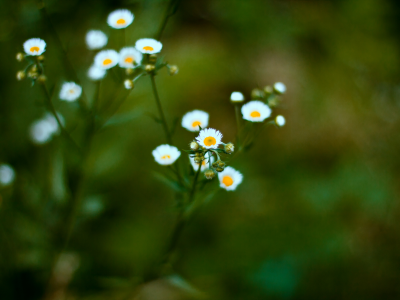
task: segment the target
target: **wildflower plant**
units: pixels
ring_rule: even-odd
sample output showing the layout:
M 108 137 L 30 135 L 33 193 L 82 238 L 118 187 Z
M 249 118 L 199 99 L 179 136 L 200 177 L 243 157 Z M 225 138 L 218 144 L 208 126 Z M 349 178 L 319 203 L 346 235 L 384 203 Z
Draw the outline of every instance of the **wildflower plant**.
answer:
M 193 139 L 182 143 L 187 145 L 187 149 L 179 149 L 173 139 L 173 132 L 167 120 L 167 115 L 164 111 L 155 80 L 160 70 L 165 69 L 172 75 L 178 74 L 178 66 L 168 64 L 159 54 L 164 48 L 160 40 L 166 23 L 177 7 L 172 7 L 163 21 L 156 38 L 142 38 L 137 40 L 134 45 L 124 45 L 119 49 L 103 49 L 107 44 L 109 38 L 104 32 L 97 30 L 89 30 L 85 38 L 86 44 L 91 53 L 93 60 L 87 68 L 87 76 L 99 86 L 111 68 L 121 68 L 124 75 L 119 78 L 119 89 L 128 91 L 119 104 L 127 99 L 129 92 L 145 78 L 149 78 L 158 112 L 157 122 L 161 124 L 165 135 L 165 140 L 154 146 L 152 153 L 155 162 L 169 170 L 165 175 L 176 196 L 177 221 L 175 227 L 158 263 L 141 278 L 141 284 L 168 274 L 170 270 L 167 266 L 173 266 L 173 254 L 177 247 L 183 229 L 194 211 L 208 198 L 222 188 L 227 191 L 236 191 L 246 177 L 233 167 L 235 157 L 249 149 L 262 127 L 253 127 L 242 124 L 246 122 L 260 124 L 274 124 L 282 127 L 285 123 L 284 117 L 279 115 L 272 119 L 273 108 L 278 106 L 286 89 L 283 83 L 276 83 L 263 89 L 256 89 L 251 92 L 251 100 L 245 104 L 245 96 L 239 91 L 232 92 L 230 99 L 236 115 L 237 128 L 236 139 L 232 142 L 224 140 L 223 133 L 217 129 L 208 127 L 212 117 L 206 112 L 194 107 L 182 117 L 181 126 L 193 134 Z M 26 78 L 31 81 L 32 86 L 41 85 L 48 113 L 42 118 L 36 121 L 27 130 L 33 143 L 39 145 L 51 142 L 53 137 L 60 135 L 75 149 L 80 158 L 80 162 L 83 166 L 90 152 L 90 143 L 96 133 L 103 128 L 114 112 L 110 113 L 106 118 L 100 116 L 98 107 L 99 95 L 98 89 L 92 101 L 87 100 L 84 87 L 77 79 L 76 74 L 64 82 L 59 79 L 59 84 L 49 90 L 47 86 L 44 55 L 59 45 L 48 44 L 40 38 L 32 38 L 23 43 L 25 54 L 17 53 L 17 61 L 27 61 L 25 69 L 17 73 L 17 79 L 22 80 Z M 85 136 L 78 140 L 72 137 L 66 125 L 72 123 L 57 112 L 53 104 L 53 92 L 69 106 L 73 102 L 77 102 L 84 115 Z M 63 245 L 58 254 L 58 260 L 66 250 L 76 222 L 78 206 L 87 175 L 83 167 L 78 177 L 81 181 L 71 195 L 70 203 L 71 207 L 66 217 L 67 221 Z M 125 8 L 110 13 L 105 21 L 112 30 L 123 30 L 134 22 L 134 14 Z M 5 179 L 10 171 L 4 167 L 0 171 L 0 175 Z M 204 189 L 207 184 L 212 187 L 208 190 Z M 221 101 L 228 101 L 229 95 Z M 54 272 L 57 262 L 57 258 L 53 267 Z M 11 180 L 3 180 L 6 184 Z

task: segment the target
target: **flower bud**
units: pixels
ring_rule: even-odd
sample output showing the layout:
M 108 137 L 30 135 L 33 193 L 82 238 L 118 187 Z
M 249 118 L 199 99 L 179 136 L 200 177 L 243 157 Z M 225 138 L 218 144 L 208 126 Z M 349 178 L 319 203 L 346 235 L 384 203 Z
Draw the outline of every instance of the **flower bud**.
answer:
M 276 116 L 275 121 L 276 125 L 280 126 L 280 127 L 284 126 L 286 122 L 285 118 L 281 115 L 277 115 L 279 116 Z
M 44 61 L 45 57 L 44 55 L 41 55 L 36 58 L 40 61 Z
M 234 103 L 242 103 L 244 100 L 245 99 L 243 94 L 240 92 L 239 92 L 235 91 L 237 92 L 232 92 L 231 96 L 230 97 L 231 102 Z
M 190 149 L 195 151 L 199 149 L 199 145 L 196 141 L 192 141 L 190 144 Z
M 203 158 L 201 157 L 196 156 L 195 158 L 194 156 L 194 162 L 198 164 L 200 164 L 203 160 Z
M 20 62 L 23 61 L 24 58 L 24 54 L 20 52 L 16 54 L 16 60 Z
M 281 82 L 276 82 L 273 89 L 276 94 L 280 95 L 285 93 L 286 92 L 286 88 L 285 84 L 284 84 Z
M 217 161 L 213 163 L 212 162 L 212 166 L 213 168 L 217 168 L 218 166 L 218 162 Z
M 254 99 L 262 99 L 264 96 L 263 90 L 262 92 L 261 90 L 256 88 L 257 89 L 253 89 L 251 93 L 251 97 Z
M 264 92 L 266 96 L 270 96 L 274 92 L 272 87 L 270 86 L 265 86 L 264 88 Z
M 39 74 L 37 72 L 29 71 L 27 74 L 28 77 L 35 80 L 38 78 Z
M 45 75 L 41 74 L 43 75 L 41 75 L 37 78 L 38 82 L 44 84 L 45 83 L 47 79 Z
M 37 72 L 38 70 L 38 68 L 36 64 L 35 64 L 31 67 L 30 71 L 33 72 Z
M 155 63 L 157 59 L 157 54 L 150 54 L 149 57 L 149 62 L 151 63 Z
M 18 71 L 16 75 L 17 80 L 20 81 L 24 79 L 26 75 L 24 71 Z
M 217 172 L 221 172 L 225 169 L 223 167 L 219 167 L 217 168 L 216 169 Z
M 233 153 L 234 151 L 234 144 L 232 143 L 227 143 L 225 146 L 225 151 L 229 154 Z
M 145 70 L 146 72 L 150 72 L 154 71 L 155 67 L 155 66 L 151 64 L 147 64 L 146 66 L 145 64 Z
M 128 74 L 128 76 L 133 74 L 134 70 L 135 69 L 129 68 L 126 68 L 125 70 L 127 76 Z
M 177 74 L 179 70 L 177 66 L 176 65 L 173 65 L 169 66 L 169 74 L 172 76 Z
M 134 86 L 134 84 L 132 80 L 128 79 L 127 79 L 124 81 L 124 85 L 126 89 L 132 89 Z
M 206 179 L 210 180 L 214 178 L 215 177 L 215 173 L 214 170 L 210 169 L 207 169 L 204 173 L 204 174 L 206 178 Z

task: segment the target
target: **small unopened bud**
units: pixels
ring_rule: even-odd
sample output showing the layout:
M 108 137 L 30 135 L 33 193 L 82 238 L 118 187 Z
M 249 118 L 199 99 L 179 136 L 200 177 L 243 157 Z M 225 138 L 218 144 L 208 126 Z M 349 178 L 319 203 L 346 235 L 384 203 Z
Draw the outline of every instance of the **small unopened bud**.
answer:
M 18 71 L 16 75 L 17 80 L 19 80 L 19 81 L 24 79 L 26 75 L 24 71 Z
M 151 72 L 154 71 L 155 67 L 155 66 L 151 64 L 147 64 L 145 67 L 145 71 L 147 72 Z
M 223 167 L 217 167 L 216 170 L 217 172 L 221 172 L 225 170 L 224 169 Z
M 267 95 L 265 96 L 270 96 L 273 92 L 273 88 L 270 86 L 265 86 L 264 89 L 264 93 Z
M 278 98 L 276 97 L 271 98 L 273 99 L 268 100 L 268 106 L 272 107 L 270 108 L 276 107 L 278 106 L 280 102 Z
M 218 162 L 217 161 L 213 163 L 212 162 L 212 166 L 213 168 L 217 168 L 218 166 Z
M 275 119 L 275 123 L 279 126 L 281 127 L 285 125 L 286 121 L 284 117 L 282 115 L 278 115 Z
M 240 92 L 235 91 L 237 92 L 232 92 L 232 93 L 230 97 L 231 102 L 234 103 L 239 103 L 243 102 L 245 98 L 244 99 L 244 95 Z
M 37 79 L 39 83 L 45 83 L 47 79 L 46 76 L 42 74 L 43 75 L 40 75 Z
M 125 69 L 126 75 L 132 75 L 134 71 L 135 70 L 131 68 L 127 68 Z
M 36 72 L 29 71 L 27 74 L 28 77 L 35 80 L 38 78 L 39 74 Z
M 194 157 L 194 162 L 198 164 L 199 164 L 203 161 L 203 157 L 199 157 L 198 156 Z
M 286 92 L 286 88 L 285 84 L 282 83 L 282 82 L 278 82 L 274 84 L 274 88 L 273 89 L 275 93 L 281 95 L 279 94 L 284 94 Z
M 35 64 L 31 67 L 30 71 L 33 72 L 37 72 L 38 68 L 36 64 Z
M 232 143 L 227 143 L 225 146 L 225 151 L 229 154 L 233 153 L 234 151 L 234 144 Z
M 24 54 L 20 52 L 16 54 L 16 60 L 20 62 L 23 61 L 24 58 Z
M 149 62 L 151 63 L 155 63 L 157 59 L 157 54 L 150 54 L 149 57 Z
M 44 55 L 41 55 L 36 58 L 40 61 L 44 61 L 45 57 Z
M 190 149 L 195 151 L 199 149 L 199 144 L 197 142 L 193 141 L 190 143 Z
M 262 99 L 264 96 L 263 90 L 262 92 L 261 90 L 256 88 L 257 89 L 253 89 L 251 93 L 251 97 L 254 99 Z
M 128 79 L 127 79 L 124 81 L 124 85 L 126 89 L 132 89 L 134 86 L 134 84 L 132 80 Z
M 204 174 L 206 178 L 206 179 L 210 180 L 214 178 L 215 176 L 215 171 L 211 169 L 207 169 L 204 173 Z
M 177 66 L 176 65 L 173 65 L 169 66 L 169 74 L 172 76 L 177 74 L 179 70 Z

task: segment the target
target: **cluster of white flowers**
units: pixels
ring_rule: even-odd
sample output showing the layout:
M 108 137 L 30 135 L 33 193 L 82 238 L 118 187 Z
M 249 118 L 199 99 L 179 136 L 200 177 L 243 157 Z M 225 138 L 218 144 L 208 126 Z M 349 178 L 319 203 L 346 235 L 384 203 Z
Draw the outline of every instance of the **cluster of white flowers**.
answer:
M 53 136 L 59 134 L 59 127 L 57 121 L 54 116 L 47 112 L 44 117 L 38 120 L 31 124 L 29 134 L 30 132 L 30 137 L 33 143 L 38 144 L 44 144 L 49 141 L 50 141 Z M 64 121 L 63 117 L 57 113 L 58 118 L 59 118 L 62 124 Z

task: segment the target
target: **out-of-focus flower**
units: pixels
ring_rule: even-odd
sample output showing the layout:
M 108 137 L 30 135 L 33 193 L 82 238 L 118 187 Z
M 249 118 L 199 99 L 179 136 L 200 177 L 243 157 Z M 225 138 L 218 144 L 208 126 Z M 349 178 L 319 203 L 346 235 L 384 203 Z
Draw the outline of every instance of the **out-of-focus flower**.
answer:
M 86 43 L 89 49 L 93 50 L 100 49 L 106 45 L 108 41 L 108 39 L 107 35 L 103 32 L 99 30 L 90 30 L 86 35 Z
M 235 103 L 240 103 L 244 101 L 244 95 L 240 92 L 235 91 L 234 93 L 233 91 L 230 97 L 230 100 Z
M 278 115 L 275 119 L 275 123 L 279 126 L 281 126 L 281 127 L 285 125 L 286 121 L 284 117 L 282 115 Z
M 136 49 L 140 51 L 141 53 L 150 54 L 158 53 L 161 51 L 162 47 L 162 43 L 154 39 L 148 38 L 145 38 L 137 40 L 135 45 Z
M 11 184 L 14 181 L 15 177 L 15 172 L 13 168 L 10 165 L 6 164 L 1 164 L 0 167 L 0 183 L 2 186 L 6 186 Z
M 90 79 L 94 81 L 100 80 L 100 79 L 104 78 L 105 74 L 106 74 L 106 70 L 103 69 L 96 66 L 97 65 L 92 65 L 88 70 L 87 74 Z
M 254 122 L 262 122 L 271 115 L 271 110 L 268 105 L 260 101 L 255 100 L 249 102 L 242 106 L 241 110 L 243 117 L 243 119 Z
M 143 57 L 142 53 L 133 47 L 125 47 L 120 50 L 119 57 L 119 66 L 123 68 L 134 68 L 135 65 L 140 65 Z
M 218 177 L 220 182 L 220 187 L 225 189 L 228 191 L 232 191 L 236 189 L 238 185 L 242 182 L 243 178 L 243 176 L 240 172 L 229 166 L 222 171 L 222 172 L 218 173 Z
M 274 91 L 278 94 L 284 94 L 286 92 L 286 88 L 285 84 L 284 84 L 281 82 L 276 82 L 273 87 Z
M 27 55 L 36 56 L 38 56 L 45 52 L 46 42 L 43 40 L 39 38 L 32 38 L 24 42 L 23 46 L 24 50 Z
M 98 53 L 97 54 L 94 59 L 94 62 L 96 66 L 102 69 L 109 69 L 113 67 L 118 64 L 119 56 L 119 54 L 114 50 L 103 50 Z
M 170 165 L 174 163 L 179 157 L 181 153 L 176 147 L 166 144 L 165 144 L 158 146 L 154 151 L 153 149 L 152 153 L 156 162 L 162 165 Z
M 217 148 L 221 143 L 222 138 L 222 134 L 217 130 L 210 128 L 206 128 L 208 129 L 204 129 L 199 132 L 199 136 L 195 138 L 199 144 L 200 145 L 207 149 L 213 148 Z
M 68 102 L 74 101 L 80 97 L 82 92 L 82 87 L 77 84 L 73 82 L 65 82 L 62 86 L 59 96 L 59 97 L 61 100 L 70 101 Z
M 49 113 L 47 113 L 43 118 L 34 122 L 30 127 L 30 137 L 32 141 L 36 144 L 43 144 L 50 140 L 51 139 L 53 135 L 57 134 L 59 131 L 59 127 L 57 121 L 54 116 Z M 64 123 L 64 119 L 61 115 L 57 113 L 58 116 L 62 124 Z
M 130 11 L 126 9 L 119 9 L 112 12 L 108 15 L 107 22 L 109 26 L 115 29 L 120 29 L 125 28 L 130 25 L 133 21 L 134 20 L 134 16 L 131 11 Z
M 194 110 L 192 111 L 187 113 L 183 116 L 182 121 L 182 127 L 192 132 L 199 131 L 199 126 L 203 128 L 204 128 L 208 126 L 209 114 L 206 112 L 199 110 Z
M 124 81 L 124 85 L 126 89 L 132 89 L 134 86 L 134 84 L 132 80 L 128 79 L 127 79 Z

